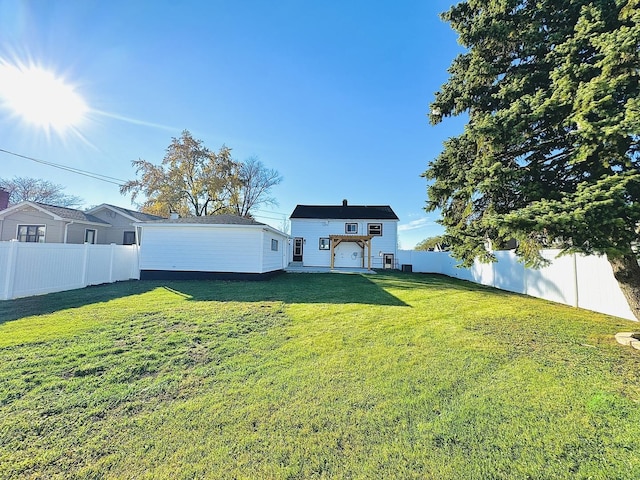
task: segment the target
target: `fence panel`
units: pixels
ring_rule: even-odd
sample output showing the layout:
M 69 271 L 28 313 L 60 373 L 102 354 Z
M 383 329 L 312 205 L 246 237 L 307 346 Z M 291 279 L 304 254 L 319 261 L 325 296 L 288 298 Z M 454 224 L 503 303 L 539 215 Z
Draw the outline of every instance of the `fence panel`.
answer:
M 545 250 L 540 253 L 552 263 L 541 269 L 525 268 L 513 251 L 501 251 L 495 252 L 498 261 L 491 264 L 483 264 L 477 261 L 471 268 L 459 268 L 458 261 L 445 252 L 412 251 L 400 250 L 397 255 L 400 264 L 412 264 L 414 272 L 443 274 L 452 277 L 470 281 L 517 293 L 521 293 L 548 300 L 616 316 L 636 321 L 605 257 L 599 256 L 567 255 L 557 258 L 559 250 Z
M 546 250 L 541 252 L 542 256 L 551 263 L 541 269 L 524 269 L 524 275 L 525 293 L 528 295 L 577 307 L 577 291 L 576 282 L 575 255 L 567 255 L 558 257 L 560 250 Z M 520 263 L 514 255 L 512 262 Z
M 0 300 L 16 298 L 74 289 L 97 284 L 139 278 L 137 246 L 73 244 L 26 243 L 10 241 L 0 243 Z
M 576 263 L 577 267 L 578 307 L 598 311 L 601 305 L 608 305 L 607 313 L 618 316 L 623 318 L 634 319 L 633 314 L 628 304 L 613 275 L 613 270 L 605 256 L 576 256 Z

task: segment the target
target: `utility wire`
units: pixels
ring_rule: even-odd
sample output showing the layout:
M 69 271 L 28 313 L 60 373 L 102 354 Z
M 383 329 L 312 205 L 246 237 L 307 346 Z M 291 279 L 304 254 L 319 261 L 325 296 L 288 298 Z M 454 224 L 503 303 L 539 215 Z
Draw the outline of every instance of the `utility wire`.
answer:
M 0 152 L 17 157 L 25 159 L 73 173 L 120 186 L 127 182 L 121 179 L 79 169 L 31 157 L 6 150 L 0 148 Z M 262 212 L 274 215 L 283 215 L 286 219 L 287 213 L 256 209 L 255 212 Z M 266 218 L 272 220 L 283 220 L 283 218 L 276 218 L 265 215 L 258 214 L 257 216 L 261 218 Z
M 0 148 L 0 152 L 18 157 L 63 170 L 73 173 L 120 186 L 124 185 L 126 181 L 121 179 L 87 171 L 51 162 L 30 157 L 6 150 Z

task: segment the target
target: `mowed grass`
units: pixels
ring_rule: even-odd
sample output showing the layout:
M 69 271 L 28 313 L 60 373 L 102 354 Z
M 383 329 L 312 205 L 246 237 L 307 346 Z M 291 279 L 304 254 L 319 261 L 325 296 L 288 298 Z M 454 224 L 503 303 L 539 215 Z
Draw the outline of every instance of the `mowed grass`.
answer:
M 266 282 L 129 282 L 0 303 L 0 478 L 91 478 L 120 479 L 245 478 L 249 479 L 326 478 L 479 479 L 640 479 L 640 352 L 615 344 L 614 333 L 638 329 L 636 323 L 436 276 L 382 272 L 377 275 L 282 275 Z

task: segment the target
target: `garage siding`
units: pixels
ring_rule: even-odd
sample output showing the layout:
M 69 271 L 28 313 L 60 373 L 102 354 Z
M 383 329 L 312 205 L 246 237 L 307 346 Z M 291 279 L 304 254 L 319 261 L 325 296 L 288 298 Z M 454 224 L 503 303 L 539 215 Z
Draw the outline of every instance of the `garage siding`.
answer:
M 146 225 L 140 251 L 140 270 L 194 271 L 215 272 L 264 273 L 261 267 L 262 239 L 262 231 L 258 229 L 235 228 L 231 227 L 219 228 L 212 226 L 191 226 L 169 227 Z
M 263 234 L 263 248 L 262 273 L 283 269 L 287 266 L 288 260 L 288 248 L 287 237 L 283 235 L 277 235 L 269 232 Z M 272 240 L 277 241 L 277 250 L 272 250 Z

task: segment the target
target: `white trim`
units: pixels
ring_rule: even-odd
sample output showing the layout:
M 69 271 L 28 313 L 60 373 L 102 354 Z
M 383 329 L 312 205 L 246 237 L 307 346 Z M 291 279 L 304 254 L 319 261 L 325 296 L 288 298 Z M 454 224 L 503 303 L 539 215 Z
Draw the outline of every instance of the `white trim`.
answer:
M 103 204 L 88 210 L 84 213 L 93 214 L 100 209 L 105 208 L 114 212 L 115 213 L 127 218 L 135 222 L 140 222 L 141 220 L 118 209 L 118 208 L 108 204 Z
M 19 243 L 20 241 L 20 235 L 19 233 L 20 227 L 36 227 L 39 229 L 41 227 L 45 228 L 44 229 L 44 233 L 43 242 L 20 242 L 23 243 L 46 243 L 46 238 L 47 226 L 46 224 L 30 223 L 17 223 L 16 226 L 16 231 L 15 238 Z M 37 233 L 35 237 L 38 237 Z
M 24 207 L 29 206 L 51 217 L 52 219 L 60 221 L 65 219 L 47 210 L 32 202 L 28 201 L 24 201 L 17 204 L 11 206 L 4 210 L 0 211 L 0 217 L 5 217 L 12 213 L 17 212 L 23 209 Z
M 84 243 L 97 244 L 98 244 L 97 239 L 98 232 L 97 229 L 89 228 L 85 228 L 84 239 Z M 88 231 L 92 231 L 93 233 L 93 242 L 87 242 L 87 233 Z
M 0 211 L 0 218 L 3 218 L 13 213 L 21 211 L 24 207 L 29 206 L 39 211 L 40 212 L 49 216 L 56 221 L 68 221 L 72 223 L 80 223 L 88 225 L 92 225 L 106 227 L 111 227 L 112 225 L 106 222 L 104 223 L 94 222 L 87 220 L 77 219 L 66 217 L 62 217 L 53 213 L 33 202 L 29 201 L 24 201 Z M 87 213 L 76 209 L 70 209 L 75 210 L 81 213 Z M 65 207 L 56 207 L 59 208 L 67 208 Z

